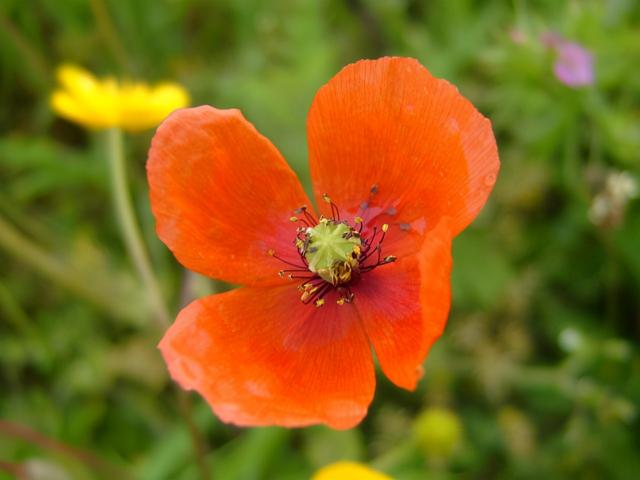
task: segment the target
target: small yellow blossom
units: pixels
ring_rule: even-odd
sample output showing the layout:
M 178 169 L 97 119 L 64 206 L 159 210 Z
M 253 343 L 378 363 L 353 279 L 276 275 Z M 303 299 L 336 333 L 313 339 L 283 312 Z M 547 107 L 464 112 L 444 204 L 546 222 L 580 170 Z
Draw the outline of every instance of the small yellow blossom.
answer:
M 74 65 L 66 64 L 58 67 L 57 76 L 60 87 L 51 95 L 51 105 L 56 113 L 69 120 L 92 129 L 105 129 L 115 127 L 130 131 L 138 131 L 156 126 L 173 110 L 189 106 L 189 96 L 184 88 L 174 83 L 166 83 L 150 86 L 143 83 L 119 82 L 112 78 L 99 79 L 84 69 Z
M 393 480 L 392 478 L 382 473 L 373 470 L 359 463 L 343 461 L 331 464 L 322 468 L 316 472 L 312 478 L 312 480 Z

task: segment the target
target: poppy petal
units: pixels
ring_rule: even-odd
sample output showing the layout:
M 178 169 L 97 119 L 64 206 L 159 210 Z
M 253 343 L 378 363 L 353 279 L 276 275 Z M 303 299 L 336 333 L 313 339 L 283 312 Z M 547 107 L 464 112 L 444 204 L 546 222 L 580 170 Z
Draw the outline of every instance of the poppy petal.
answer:
M 268 254 L 271 249 L 288 261 L 300 262 L 297 251 L 292 245 L 297 226 L 289 221 L 293 210 L 309 202 L 296 176 L 276 148 L 249 123 L 238 110 L 220 110 L 206 106 L 175 111 L 157 130 L 153 140 L 147 165 L 152 210 L 155 215 L 157 234 L 185 267 L 208 276 L 246 285 L 273 284 L 281 281 L 276 274 L 284 265 Z
M 431 346 L 441 334 L 446 323 L 450 305 L 451 238 L 449 226 L 443 221 L 428 234 L 418 255 L 408 256 L 392 264 L 382 266 L 367 274 L 354 290 L 355 294 L 354 302 L 379 360 L 382 370 L 391 381 L 402 388 L 414 390 L 422 372 L 422 364 Z
M 303 304 L 295 286 L 289 285 L 270 288 L 243 287 L 226 293 L 210 296 L 194 302 L 181 311 L 177 320 L 159 344 L 173 378 L 186 389 L 194 389 L 204 396 L 215 412 L 223 421 L 245 426 L 265 425 L 300 426 L 322 423 L 338 429 L 352 428 L 365 416 L 375 388 L 375 377 L 370 346 L 353 305 L 337 306 L 335 295 L 321 308 Z
M 456 235 L 473 220 L 485 203 L 495 181 L 499 168 L 498 153 L 490 122 L 447 81 L 435 78 L 413 58 L 386 57 L 376 60 L 363 60 L 344 68 L 318 91 L 310 110 L 307 125 L 310 165 L 317 202 L 322 206 L 321 195 L 327 193 L 340 208 L 350 209 L 348 213 L 369 218 L 390 211 L 395 223 L 404 224 L 423 231 L 432 229 L 443 216 L 452 218 L 451 227 Z M 357 211 L 360 205 L 368 206 L 367 216 Z

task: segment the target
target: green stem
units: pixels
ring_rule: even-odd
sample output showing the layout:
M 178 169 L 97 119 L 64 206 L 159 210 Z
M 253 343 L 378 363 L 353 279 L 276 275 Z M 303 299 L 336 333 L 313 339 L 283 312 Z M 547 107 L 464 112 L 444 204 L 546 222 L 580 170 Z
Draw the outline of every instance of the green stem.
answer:
M 171 318 L 165 304 L 157 281 L 152 269 L 147 252 L 145 248 L 141 233 L 136 222 L 134 211 L 127 188 L 126 171 L 122 131 L 116 128 L 107 130 L 107 154 L 112 184 L 112 189 L 114 204 L 124 242 L 129 255 L 145 287 L 154 316 L 160 327 L 164 329 L 170 325 Z
M 78 295 L 90 301 L 116 317 L 135 318 L 131 310 L 114 301 L 108 296 L 97 290 L 80 275 L 75 268 L 44 251 L 41 247 L 25 236 L 0 216 L 0 247 L 21 261 L 52 280 L 56 283 L 63 286 Z
M 122 133 L 119 129 L 114 128 L 107 131 L 109 164 L 112 182 L 112 187 L 116 212 L 124 240 L 130 257 L 143 281 L 160 327 L 164 329 L 170 324 L 170 316 L 165 304 L 159 287 L 153 272 L 142 237 L 136 222 L 134 211 L 127 188 L 126 173 L 123 144 Z M 192 418 L 191 406 L 189 396 L 180 390 L 178 394 L 178 404 L 180 413 L 187 423 L 202 480 L 208 480 L 209 476 L 205 458 L 205 446 L 201 436 Z M 185 295 L 190 296 L 188 287 Z

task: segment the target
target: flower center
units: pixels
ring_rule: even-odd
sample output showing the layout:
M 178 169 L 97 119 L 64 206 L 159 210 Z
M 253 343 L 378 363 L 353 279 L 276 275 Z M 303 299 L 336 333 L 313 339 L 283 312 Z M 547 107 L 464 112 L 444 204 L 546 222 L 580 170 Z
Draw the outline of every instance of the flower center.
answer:
M 363 218 L 359 216 L 354 218 L 353 225 L 340 218 L 340 211 L 326 194 L 323 199 L 331 205 L 332 218 L 321 216 L 318 220 L 303 206 L 294 212 L 296 216 L 289 217 L 292 222 L 298 222 L 304 225 L 298 228 L 294 242 L 299 258 L 298 263 L 280 258 L 273 249 L 267 252 L 292 268 L 280 270 L 278 276 L 292 280 L 304 280 L 298 286 L 301 296 L 301 301 L 306 304 L 314 303 L 318 308 L 325 304 L 325 295 L 333 290 L 337 291 L 339 295 L 337 301 L 339 305 L 352 302 L 355 296 L 350 287 L 364 275 L 381 265 L 394 262 L 397 258 L 391 255 L 382 257 L 382 243 L 390 225 L 385 224 L 366 229 Z
M 351 280 L 352 272 L 357 271 L 359 265 L 358 258 L 361 253 L 361 239 L 357 231 L 346 224 L 327 219 L 322 217 L 314 228 L 307 228 L 304 234 L 305 239 L 298 247 L 308 264 L 308 270 L 318 274 L 321 278 L 335 286 L 346 284 Z

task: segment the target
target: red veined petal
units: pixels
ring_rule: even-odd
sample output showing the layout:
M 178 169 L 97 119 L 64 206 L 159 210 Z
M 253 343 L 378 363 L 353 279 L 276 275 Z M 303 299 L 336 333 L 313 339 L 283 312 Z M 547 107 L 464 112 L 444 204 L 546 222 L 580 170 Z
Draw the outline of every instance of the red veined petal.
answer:
M 451 217 L 451 229 L 456 235 L 473 220 L 485 203 L 495 181 L 499 168 L 498 153 L 490 122 L 447 81 L 435 78 L 413 58 L 386 57 L 376 60 L 363 60 L 344 68 L 318 91 L 310 110 L 307 125 L 310 164 L 315 194 L 320 206 L 322 193 L 327 193 L 338 206 L 351 209 L 350 215 L 358 215 L 357 206 L 369 200 L 369 207 L 365 220 L 391 210 L 389 222 L 409 225 L 421 234 L 435 226 L 443 216 Z M 370 198 L 370 187 L 377 185 L 377 193 Z
M 169 367 L 172 377 L 187 389 L 194 389 L 204 396 L 215 412 L 223 421 L 245 426 L 263 425 L 300 426 L 323 423 L 337 429 L 352 428 L 365 416 L 374 391 L 375 377 L 370 346 L 353 305 L 337 306 L 335 293 L 328 295 L 326 305 L 320 308 L 302 303 L 295 284 L 271 288 L 242 288 L 198 300 L 186 307 L 160 343 L 160 348 Z
M 298 255 L 292 243 L 297 225 L 288 221 L 294 209 L 309 203 L 296 176 L 276 148 L 249 123 L 238 110 L 219 110 L 209 106 L 177 110 L 170 115 L 157 130 L 153 140 L 147 165 L 152 210 L 155 216 L 157 233 L 184 266 L 199 273 L 231 282 L 249 285 L 278 283 L 277 272 L 285 266 L 267 254 L 270 248 L 286 259 L 299 263 Z
M 406 389 L 413 390 L 422 373 L 422 364 L 431 346 L 441 334 L 445 326 L 450 306 L 451 234 L 447 222 L 442 222 L 427 234 L 422 247 L 416 255 L 405 257 L 392 264 L 384 265 L 364 275 L 361 282 L 356 286 L 354 302 L 379 360 L 382 370 L 393 383 Z

